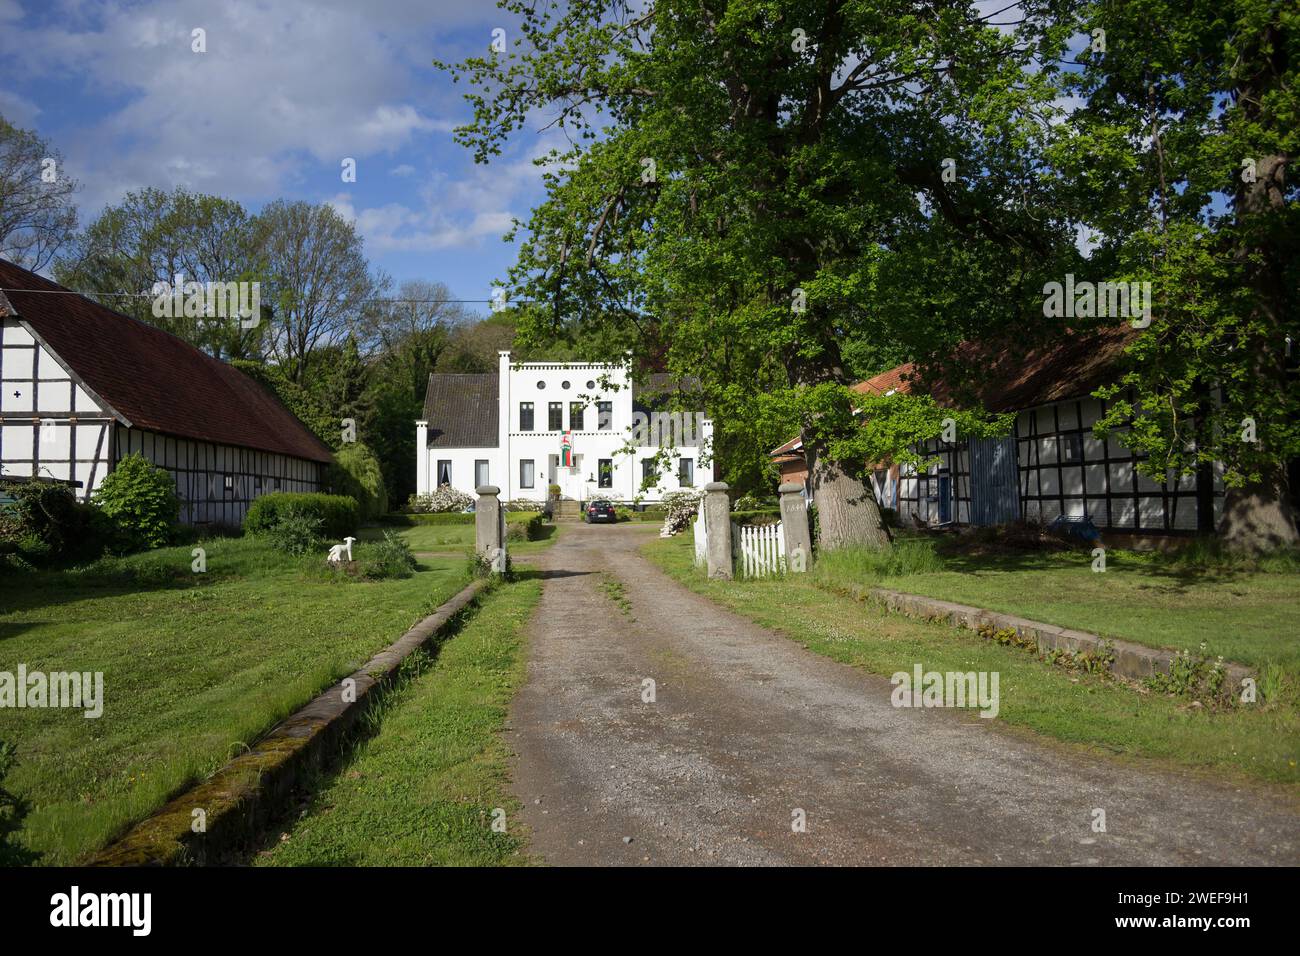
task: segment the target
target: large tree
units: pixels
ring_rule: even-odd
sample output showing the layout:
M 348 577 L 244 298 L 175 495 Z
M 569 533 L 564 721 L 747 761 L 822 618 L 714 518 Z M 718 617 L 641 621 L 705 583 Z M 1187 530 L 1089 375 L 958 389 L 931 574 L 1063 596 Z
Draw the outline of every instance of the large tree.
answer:
M 1095 4 L 1085 11 L 1087 30 L 1104 42 L 1088 44 L 1074 85 L 1084 104 L 1060 129 L 1052 159 L 1075 198 L 1078 218 L 1099 234 L 1098 258 L 1117 271 L 1152 282 L 1154 305 L 1151 325 L 1131 348 L 1133 366 L 1108 394 L 1114 400 L 1103 427 L 1119 429 L 1119 440 L 1149 455 L 1141 470 L 1158 481 L 1170 473 L 1199 473 L 1203 489 L 1219 469 L 1226 487 L 1221 535 L 1232 547 L 1253 550 L 1300 543 L 1286 464 L 1300 454 L 1300 388 L 1295 371 L 1300 325 L 1300 213 L 1297 179 L 1290 171 L 1300 147 L 1300 8 L 1286 0 L 1127 0 Z M 1207 497 L 1200 514 L 1211 516 Z
M 1016 27 L 999 28 L 970 3 L 933 0 L 903 5 L 882 0 L 660 0 L 650 7 L 622 0 L 503 0 L 519 39 L 510 54 L 471 58 L 453 69 L 471 82 L 475 119 L 457 134 L 485 162 L 537 115 L 568 132 L 574 148 L 549 160 L 546 201 L 532 214 L 511 281 L 519 295 L 547 306 L 525 312 L 522 321 L 590 326 L 617 321 L 662 348 L 669 371 L 697 378 L 719 428 L 781 440 L 789 429 L 802 432 L 818 503 L 823 546 L 889 543 L 861 470 L 867 461 L 907 457 L 910 442 L 939 435 L 946 416 L 970 435 L 988 427 L 982 415 L 940 410 L 924 397 L 869 402 L 849 391 L 855 379 L 843 343 L 876 342 L 880 355 L 943 356 L 960 341 L 1022 327 L 1034 309 L 1040 318 L 1023 336 L 1040 332 L 1042 270 L 1069 235 L 1050 212 L 1034 156 L 1053 117 L 1054 73 L 1035 64 L 1055 61 L 1071 30 L 1055 20 L 1053 2 L 1025 2 Z
M 270 281 L 275 312 L 271 332 L 272 352 L 299 384 L 305 379 L 314 350 L 342 342 L 360 320 L 368 300 L 384 287 L 384 279 L 372 275 L 363 251 L 363 243 L 354 226 L 339 215 L 330 205 L 278 200 L 266 206 L 257 217 L 257 240 Z
M 62 155 L 36 133 L 15 127 L 0 116 L 0 256 L 31 270 L 40 270 L 46 267 L 61 247 L 70 240 L 76 228 L 77 214 L 73 199 L 78 184 L 67 175 Z
M 171 191 L 150 188 L 128 193 L 120 203 L 108 207 L 63 251 L 53 270 L 59 283 L 98 299 L 106 306 L 158 326 L 221 358 L 260 358 L 272 309 L 269 302 L 262 303 L 260 320 L 254 323 L 236 316 L 188 316 L 173 309 L 173 315 L 157 314 L 155 297 L 151 293 L 157 284 L 189 283 L 264 282 L 264 264 L 257 245 L 251 218 L 239 203 L 222 197 L 197 193 L 179 187 Z

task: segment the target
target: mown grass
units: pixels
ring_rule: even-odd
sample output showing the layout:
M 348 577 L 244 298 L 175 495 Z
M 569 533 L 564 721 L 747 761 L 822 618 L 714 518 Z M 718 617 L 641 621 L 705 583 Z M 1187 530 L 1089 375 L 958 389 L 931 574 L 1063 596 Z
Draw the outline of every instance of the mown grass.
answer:
M 1197 548 L 1178 555 L 1107 549 L 1105 572 L 1094 572 L 1091 550 L 1011 555 L 940 553 L 932 540 L 902 538 L 889 550 L 849 549 L 820 555 L 812 573 L 815 580 L 831 588 L 875 585 L 980 607 L 1151 646 L 1196 653 L 1204 641 L 1207 654 L 1263 669 L 1274 663 L 1292 675 L 1300 675 L 1300 566 L 1286 557 L 1253 565 Z
M 341 578 L 328 570 L 319 556 L 299 559 L 280 554 L 256 539 L 215 539 L 198 543 L 207 553 L 207 573 L 194 573 L 190 545 L 98 562 L 82 570 L 10 575 L 0 580 L 0 670 L 13 672 L 21 662 L 31 671 L 103 671 L 105 700 L 103 717 L 87 720 L 79 710 L 0 709 L 0 738 L 17 744 L 19 763 L 5 784 L 34 804 L 19 838 L 47 864 L 67 864 L 93 851 L 164 803 L 171 795 L 207 775 L 334 680 L 350 672 L 469 582 L 469 569 L 461 557 L 425 560 L 411 578 L 370 582 Z
M 1228 776 L 1294 784 L 1300 781 L 1300 714 L 1294 682 L 1286 683 L 1274 700 L 1227 709 L 1194 705 L 1191 701 L 1138 690 L 1110 679 L 1046 664 L 1023 650 L 997 645 L 967 631 L 907 618 L 819 586 L 814 572 L 760 580 L 728 582 L 711 581 L 694 568 L 690 535 L 649 541 L 643 552 L 676 580 L 735 612 L 794 639 L 815 652 L 886 677 L 920 663 L 925 670 L 999 672 L 1001 702 L 997 721 L 1099 752 L 1162 761 Z
M 258 865 L 479 866 L 521 864 L 523 842 L 516 825 L 518 806 L 508 789 L 508 748 L 500 738 L 510 700 L 525 677 L 524 628 L 541 593 L 541 581 L 527 578 L 501 586 L 489 594 L 465 626 L 443 644 L 431 665 L 390 692 L 371 715 L 372 734 L 358 743 L 335 773 L 314 796 L 306 815 L 288 829 L 279 843 L 256 858 Z M 492 828 L 495 813 L 503 814 L 504 833 Z
M 463 552 L 467 554 L 472 550 L 475 540 L 475 530 L 473 524 L 463 525 L 423 525 L 395 528 L 373 527 L 363 528 L 358 535 L 362 541 L 381 540 L 385 530 L 396 530 L 408 543 L 413 552 Z M 534 552 L 554 538 L 557 531 L 556 526 L 548 525 L 544 529 L 544 537 L 537 541 L 507 541 L 507 551 L 513 555 L 523 556 Z

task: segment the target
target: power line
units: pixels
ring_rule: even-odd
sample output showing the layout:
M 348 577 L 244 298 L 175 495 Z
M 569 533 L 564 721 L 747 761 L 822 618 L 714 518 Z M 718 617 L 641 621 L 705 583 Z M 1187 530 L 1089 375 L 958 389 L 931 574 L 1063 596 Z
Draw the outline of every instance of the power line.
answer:
M 415 299 L 375 297 L 357 300 L 363 304 L 375 303 L 398 304 L 491 304 L 502 300 L 506 304 L 534 304 L 542 300 L 512 299 Z M 63 289 L 55 290 L 39 290 L 20 288 L 0 288 L 0 292 L 27 294 L 74 295 L 87 298 L 100 297 L 126 297 L 154 299 L 167 293 L 103 292 L 98 291 L 90 292 Z

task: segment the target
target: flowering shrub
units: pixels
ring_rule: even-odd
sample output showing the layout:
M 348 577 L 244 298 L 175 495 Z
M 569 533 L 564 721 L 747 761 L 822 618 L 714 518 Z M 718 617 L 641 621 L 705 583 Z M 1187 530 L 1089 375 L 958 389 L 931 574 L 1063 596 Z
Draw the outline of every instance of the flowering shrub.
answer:
M 702 495 L 699 491 L 677 491 L 665 494 L 662 503 L 665 513 L 664 523 L 660 533 L 663 538 L 674 535 L 690 526 L 697 516 Z
M 413 513 L 436 513 L 461 512 L 475 504 L 475 499 L 470 495 L 443 484 L 431 493 L 424 495 L 412 495 L 407 504 L 407 511 Z
M 544 502 L 526 499 L 512 499 L 505 504 L 505 510 L 513 512 L 542 512 L 545 506 Z

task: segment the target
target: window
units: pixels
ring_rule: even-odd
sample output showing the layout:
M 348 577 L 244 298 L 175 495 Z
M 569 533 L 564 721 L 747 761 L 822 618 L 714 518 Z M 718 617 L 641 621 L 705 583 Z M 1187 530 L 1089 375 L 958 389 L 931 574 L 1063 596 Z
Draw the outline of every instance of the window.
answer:
M 551 431 L 563 431 L 563 407 L 561 402 L 552 402 L 548 404 L 548 429 Z
M 612 488 L 613 480 L 613 463 L 612 459 L 598 459 L 598 487 L 603 488 Z
M 656 460 L 653 458 L 643 458 L 641 461 L 641 479 L 643 487 L 649 488 L 657 484 L 657 477 Z
M 532 402 L 521 402 L 519 413 L 519 427 L 521 431 L 532 431 L 534 428 L 534 407 Z
M 693 470 L 694 463 L 693 459 L 682 457 L 679 462 L 679 483 L 681 487 L 693 487 L 694 483 Z
M 490 484 L 489 477 L 489 460 L 475 460 L 475 489 Z
M 562 389 L 567 390 L 570 388 L 571 383 L 567 380 L 561 382 Z
M 537 388 L 540 390 L 544 390 L 546 386 L 545 380 L 539 380 L 537 383 Z
M 535 473 L 534 460 L 520 460 L 519 482 L 521 489 L 532 489 L 534 486 L 534 477 Z
M 438 460 L 436 470 L 438 486 L 446 485 L 450 485 L 452 480 L 452 462 L 449 460 Z
M 581 431 L 584 427 L 584 412 L 585 406 L 580 402 L 574 402 L 570 404 L 570 429 L 576 431 Z
M 612 430 L 612 403 L 607 401 L 597 402 L 598 420 L 598 430 Z
M 586 384 L 586 388 L 590 390 L 595 390 L 595 380 L 588 380 Z
M 1077 462 L 1082 461 L 1083 457 L 1081 435 L 1077 434 L 1067 434 L 1061 436 L 1061 455 L 1063 461 Z

